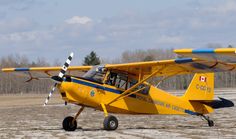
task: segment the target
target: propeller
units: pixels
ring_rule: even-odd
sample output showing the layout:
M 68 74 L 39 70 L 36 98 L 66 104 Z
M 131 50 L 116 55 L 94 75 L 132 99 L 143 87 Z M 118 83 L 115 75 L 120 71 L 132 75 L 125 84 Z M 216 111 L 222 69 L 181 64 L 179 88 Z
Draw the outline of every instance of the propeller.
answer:
M 63 78 L 70 64 L 74 54 L 72 52 L 62 67 L 60 72 L 58 76 L 54 76 L 50 78 L 55 82 L 55 83 L 51 91 L 50 91 L 48 96 L 45 101 L 44 106 L 46 106 L 48 102 L 56 88 L 58 84 L 60 84 L 63 80 Z

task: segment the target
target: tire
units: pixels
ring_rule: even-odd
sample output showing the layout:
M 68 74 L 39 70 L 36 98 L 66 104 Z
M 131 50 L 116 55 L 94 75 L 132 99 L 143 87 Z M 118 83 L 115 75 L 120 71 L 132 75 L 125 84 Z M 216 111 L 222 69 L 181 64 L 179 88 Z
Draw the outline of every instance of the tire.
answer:
M 64 130 L 67 131 L 75 131 L 77 127 L 77 124 L 76 119 L 73 124 L 72 122 L 74 118 L 71 116 L 67 116 L 69 117 L 66 117 L 63 121 L 62 125 Z
M 214 126 L 214 122 L 212 120 L 208 120 L 208 126 L 210 127 Z
M 116 117 L 111 115 L 106 117 L 105 117 L 103 125 L 104 125 L 104 129 L 109 131 L 114 130 L 116 130 L 118 127 L 118 121 Z

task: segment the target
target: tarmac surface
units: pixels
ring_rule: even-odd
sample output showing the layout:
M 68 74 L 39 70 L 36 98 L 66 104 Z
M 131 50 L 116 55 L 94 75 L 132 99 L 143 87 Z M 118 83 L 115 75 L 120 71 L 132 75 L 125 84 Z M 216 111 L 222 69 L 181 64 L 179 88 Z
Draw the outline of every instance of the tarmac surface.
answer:
M 216 110 L 214 113 L 209 115 L 215 122 L 215 127 L 208 127 L 207 122 L 199 117 L 195 116 L 162 115 L 138 115 L 140 116 L 112 114 L 119 119 L 119 126 L 117 130 L 113 131 L 103 131 L 103 122 L 104 118 L 102 112 L 94 110 L 90 108 L 85 108 L 85 109 L 77 120 L 78 128 L 75 132 L 67 132 L 62 129 L 62 121 L 66 116 L 75 115 L 79 108 L 78 106 L 70 105 L 64 106 L 59 95 L 54 95 L 48 106 L 44 107 L 42 105 L 47 94 L 40 95 L 25 94 L 21 95 L 0 95 L 0 139 L 22 138 L 26 139 L 35 138 L 57 138 L 61 139 L 68 138 L 84 138 L 82 139 L 91 138 L 99 139 L 102 138 L 108 138 L 113 139 L 117 138 L 130 139 L 135 138 L 139 139 L 148 138 L 146 139 L 157 138 L 163 139 L 170 138 L 192 138 L 196 139 L 203 138 L 221 138 L 236 139 L 236 109 L 235 107 Z M 217 89 L 214 95 L 229 99 L 236 103 L 236 89 Z M 171 92 L 177 95 L 181 95 L 181 92 Z

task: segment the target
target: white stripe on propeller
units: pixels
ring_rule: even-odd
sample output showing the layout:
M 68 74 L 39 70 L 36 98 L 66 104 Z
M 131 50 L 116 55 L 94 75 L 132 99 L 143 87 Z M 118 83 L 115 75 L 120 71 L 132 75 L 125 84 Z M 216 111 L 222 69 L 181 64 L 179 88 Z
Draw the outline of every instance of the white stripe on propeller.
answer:
M 72 52 L 62 67 L 60 72 L 58 76 L 60 79 L 61 77 L 61 81 L 64 76 L 70 64 L 74 54 Z M 57 83 L 55 83 L 51 91 L 50 91 L 48 96 L 45 101 L 44 106 L 46 106 L 48 102 L 51 97 L 57 86 Z
M 56 82 L 53 87 L 45 101 L 44 106 L 46 106 L 49 100 L 52 95 L 52 93 L 55 91 L 57 84 Z

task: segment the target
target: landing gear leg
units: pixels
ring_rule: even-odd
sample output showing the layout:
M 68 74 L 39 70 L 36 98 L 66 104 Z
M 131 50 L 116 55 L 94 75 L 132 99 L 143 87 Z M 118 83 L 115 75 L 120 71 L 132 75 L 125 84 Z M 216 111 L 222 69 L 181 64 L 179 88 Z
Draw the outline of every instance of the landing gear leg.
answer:
M 76 120 L 82 111 L 83 111 L 84 107 L 83 105 L 78 112 L 75 117 L 69 116 L 64 119 L 62 125 L 64 130 L 67 131 L 75 131 L 77 127 L 77 121 Z
M 209 118 L 209 116 L 201 115 L 205 120 L 207 120 L 209 128 L 210 127 L 214 126 L 214 121 Z
M 108 113 L 104 104 L 101 104 L 102 108 L 103 109 L 105 118 L 103 123 L 104 129 L 108 131 L 115 130 L 117 129 L 118 125 L 118 121 L 116 117 L 111 115 L 108 115 Z

